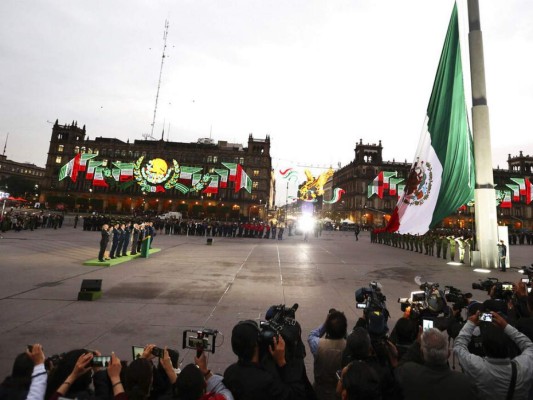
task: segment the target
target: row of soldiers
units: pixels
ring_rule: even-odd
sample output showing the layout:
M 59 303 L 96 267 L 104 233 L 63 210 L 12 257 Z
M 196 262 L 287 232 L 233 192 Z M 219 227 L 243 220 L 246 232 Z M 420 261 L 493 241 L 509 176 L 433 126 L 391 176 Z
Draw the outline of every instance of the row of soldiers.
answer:
M 236 222 L 210 221 L 167 219 L 164 223 L 164 232 L 168 235 L 210 236 L 215 237 L 230 237 L 273 238 L 277 236 L 281 241 L 284 229 L 284 224 L 269 224 L 265 222 L 244 222 L 238 223 Z
M 475 243 L 474 236 L 466 234 L 459 235 L 451 233 L 431 231 L 423 235 L 401 234 L 375 230 L 371 232 L 371 242 L 386 245 L 420 253 L 431 256 L 435 256 L 435 248 L 437 258 L 447 259 L 448 249 L 451 261 L 455 261 L 456 252 L 459 257 L 459 262 L 464 263 L 465 255 L 466 252 L 475 250 Z
M 509 234 L 509 244 L 512 245 L 533 245 L 533 231 L 527 231 L 521 230 L 523 231 L 511 231 Z
M 32 230 L 40 228 L 50 228 L 57 229 L 62 227 L 64 219 L 63 214 L 47 213 L 43 211 L 35 212 L 20 211 L 10 210 L 2 215 L 0 219 L 0 226 L 2 233 L 11 230 L 18 232 L 22 230 Z

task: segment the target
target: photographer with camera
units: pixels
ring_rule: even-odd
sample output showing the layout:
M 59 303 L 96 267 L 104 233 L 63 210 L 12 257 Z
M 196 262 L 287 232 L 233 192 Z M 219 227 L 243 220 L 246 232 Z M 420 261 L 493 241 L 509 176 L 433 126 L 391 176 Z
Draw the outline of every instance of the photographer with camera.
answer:
M 269 353 L 276 366 L 275 371 L 267 371 L 260 363 L 260 339 L 261 331 L 256 322 L 252 320 L 238 322 L 232 331 L 231 343 L 234 354 L 238 357 L 238 361 L 227 368 L 224 373 L 224 383 L 231 392 L 236 400 L 287 399 L 305 399 L 305 388 L 301 381 L 301 376 L 287 369 L 287 361 L 285 357 L 285 341 L 281 335 L 274 335 L 267 347 Z
M 476 384 L 481 396 L 486 399 L 495 399 L 512 398 L 523 399 L 527 398 L 533 379 L 533 342 L 513 327 L 499 314 L 493 311 L 482 314 L 478 312 L 470 317 L 455 340 L 454 351 L 458 358 L 463 371 Z M 469 352 L 468 347 L 474 328 L 480 325 L 481 338 L 486 357 L 480 357 Z M 513 341 L 522 353 L 510 360 L 510 345 Z
M 88 399 L 92 397 L 94 393 L 90 387 L 92 382 L 91 360 L 93 359 L 94 354 L 84 349 L 80 349 L 70 351 L 64 354 L 62 358 L 58 361 L 57 365 L 51 372 L 48 379 L 47 392 L 46 398 L 50 400 L 56 400 L 61 397 L 70 398 Z
M 154 344 L 147 344 L 142 351 L 135 359 L 145 359 L 149 361 L 152 369 L 151 391 L 150 394 L 151 398 L 171 398 L 174 385 L 177 379 L 177 369 L 179 354 L 177 351 L 171 349 L 158 347 Z M 156 357 L 158 360 L 157 367 L 152 363 Z
M 28 347 L 25 353 L 21 353 L 16 357 L 12 368 L 12 372 L 0 385 L 0 400 L 40 400 L 44 399 L 46 389 L 47 375 L 44 362 L 45 358 L 41 344 L 35 344 Z
M 343 359 L 342 383 L 337 384 L 337 394 L 341 396 L 344 380 L 344 376 L 352 364 L 357 364 L 358 369 L 362 368 L 369 369 L 377 378 L 379 389 L 379 393 L 383 400 L 390 399 L 398 399 L 397 395 L 398 391 L 396 387 L 393 373 L 393 369 L 389 361 L 380 360 L 380 358 L 376 353 L 370 334 L 364 327 L 355 327 L 353 331 L 347 336 L 346 347 L 343 353 Z M 391 355 L 396 351 L 391 349 Z
M 311 332 L 308 338 L 308 342 L 311 352 L 314 357 L 314 389 L 318 398 L 322 400 L 333 400 L 337 398 L 336 394 L 337 382 L 335 374 L 337 370 L 341 369 L 342 361 L 342 353 L 346 346 L 347 320 L 344 313 L 331 308 L 324 323 L 319 327 Z
M 469 400 L 478 398 L 477 388 L 469 378 L 459 372 L 451 371 L 448 365 L 448 360 L 450 353 L 448 340 L 445 334 L 435 328 L 430 328 L 422 333 L 420 340 L 420 346 L 424 364 L 410 361 L 399 366 L 395 371 L 395 376 L 405 400 L 431 399 L 438 400 L 447 400 L 451 398 L 455 400 Z
M 233 396 L 229 389 L 224 385 L 222 376 L 213 374 L 208 367 L 207 355 L 203 351 L 199 357 L 195 357 L 195 364 L 190 364 L 185 367 L 178 376 L 175 388 L 175 394 L 174 398 L 181 400 L 233 400 Z

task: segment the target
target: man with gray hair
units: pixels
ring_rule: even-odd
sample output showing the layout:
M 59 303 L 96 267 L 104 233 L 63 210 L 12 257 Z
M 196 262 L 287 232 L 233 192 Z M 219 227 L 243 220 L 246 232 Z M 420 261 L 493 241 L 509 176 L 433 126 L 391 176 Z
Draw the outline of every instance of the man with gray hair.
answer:
M 463 400 L 478 399 L 478 392 L 473 382 L 462 373 L 450 370 L 447 362 L 450 352 L 446 335 L 437 329 L 432 328 L 424 331 L 419 340 L 424 363 L 407 362 L 399 366 L 395 372 L 397 381 L 402 391 L 404 400 L 430 399 L 435 400 Z

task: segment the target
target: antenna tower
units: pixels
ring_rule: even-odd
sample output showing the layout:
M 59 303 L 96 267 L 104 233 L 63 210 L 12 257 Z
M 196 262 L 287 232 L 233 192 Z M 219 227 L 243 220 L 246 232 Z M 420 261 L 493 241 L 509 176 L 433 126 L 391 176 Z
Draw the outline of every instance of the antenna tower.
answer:
M 169 21 L 165 19 L 165 25 L 163 37 L 163 48 L 161 62 L 160 71 L 157 89 L 155 101 L 155 105 L 154 109 L 153 120 L 151 126 L 151 130 L 150 134 L 143 134 L 142 136 L 146 139 L 155 140 L 155 137 L 153 135 L 155 125 L 157 109 L 158 103 L 159 93 L 161 85 L 163 67 L 166 55 L 165 54 L 167 43 L 168 29 L 169 25 Z

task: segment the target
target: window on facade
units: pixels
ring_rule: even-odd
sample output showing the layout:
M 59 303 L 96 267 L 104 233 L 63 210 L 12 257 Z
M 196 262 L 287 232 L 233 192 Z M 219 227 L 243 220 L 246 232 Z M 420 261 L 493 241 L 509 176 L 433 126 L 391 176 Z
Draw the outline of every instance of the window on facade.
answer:
M 93 154 L 93 150 L 90 148 L 88 148 L 87 153 L 89 154 Z
M 139 153 L 140 152 L 136 151 L 134 153 L 134 158 L 139 158 Z
M 57 156 L 56 159 L 56 164 L 61 164 L 62 158 L 61 156 Z
M 120 151 L 121 150 L 117 149 L 115 151 L 115 157 L 119 157 L 120 155 Z
M 122 150 L 121 152 L 121 156 L 124 157 L 126 156 L 126 150 Z
M 260 175 L 260 171 L 258 170 L 253 170 L 253 175 L 254 177 L 258 177 Z
M 217 156 L 213 156 L 213 163 L 217 163 L 218 161 L 218 157 Z
M 58 149 L 57 151 L 59 152 L 63 152 L 64 150 L 64 145 L 60 145 L 59 144 Z
M 108 164 L 108 160 L 106 159 L 105 158 L 102 162 L 102 166 L 106 167 Z
M 130 151 L 128 151 L 128 157 L 131 158 L 133 157 L 133 153 L 130 149 Z
M 212 197 L 212 193 L 207 193 L 206 196 L 207 198 L 211 198 Z
M 244 157 L 240 157 L 239 162 L 241 165 L 244 165 Z
M 143 151 L 141 154 L 143 157 L 146 157 L 146 152 Z
M 212 163 L 213 161 L 213 157 L 211 156 L 207 156 L 207 163 Z
M 84 154 L 86 153 L 86 147 L 81 147 L 81 153 Z
M 259 187 L 259 182 L 255 181 L 257 182 L 253 182 L 252 187 L 254 189 L 258 189 Z

